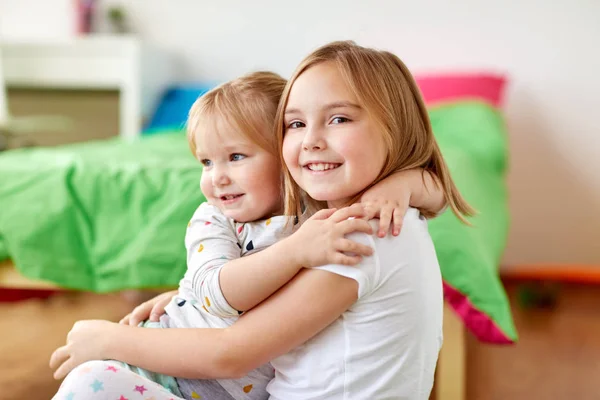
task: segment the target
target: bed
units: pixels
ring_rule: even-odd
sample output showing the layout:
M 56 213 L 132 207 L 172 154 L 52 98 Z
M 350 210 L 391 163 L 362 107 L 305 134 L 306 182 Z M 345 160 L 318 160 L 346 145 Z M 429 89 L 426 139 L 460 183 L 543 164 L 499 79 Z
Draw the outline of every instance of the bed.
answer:
M 185 270 L 184 234 L 188 220 L 199 203 L 205 200 L 199 189 L 200 165 L 191 157 L 184 133 L 179 130 L 169 130 L 132 141 L 116 139 L 60 147 L 11 151 L 0 156 L 0 259 L 11 259 L 18 273 L 0 273 L 0 281 L 24 282 L 18 276 L 67 289 L 102 292 L 175 286 Z M 438 399 L 464 399 L 466 374 L 465 335 L 466 330 L 485 343 L 510 344 L 517 340 L 508 302 L 498 275 L 498 266 L 505 245 L 509 221 L 505 180 L 507 153 L 504 121 L 499 105 L 504 80 L 500 77 L 483 75 L 475 76 L 421 77 L 419 84 L 427 102 L 434 131 L 450 170 L 461 192 L 478 211 L 470 227 L 462 224 L 449 211 L 431 221 L 430 228 L 442 270 L 446 303 L 444 329 L 445 341 L 440 357 L 435 394 Z

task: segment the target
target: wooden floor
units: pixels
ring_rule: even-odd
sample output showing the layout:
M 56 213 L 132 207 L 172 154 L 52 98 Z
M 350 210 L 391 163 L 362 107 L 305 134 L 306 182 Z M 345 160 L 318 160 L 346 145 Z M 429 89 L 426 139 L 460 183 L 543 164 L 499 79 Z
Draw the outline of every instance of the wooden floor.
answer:
M 568 286 L 562 288 L 557 308 L 552 311 L 542 310 L 524 311 L 515 303 L 517 286 L 510 284 L 506 287 L 510 295 L 520 336 L 519 344 L 512 347 L 496 347 L 479 344 L 470 337 L 468 345 L 468 400 L 575 400 L 600 399 L 600 288 L 592 286 Z M 56 296 L 46 300 L 30 300 L 17 303 L 0 303 L 0 400 L 49 400 L 58 387 L 47 365 L 49 356 L 54 349 L 64 343 L 65 336 L 75 320 L 97 318 L 117 320 L 131 309 L 132 302 L 119 295 L 73 294 Z
M 66 334 L 77 319 L 107 319 L 115 321 L 130 310 L 130 305 L 122 296 L 81 294 L 55 296 L 45 300 L 29 300 L 16 303 L 0 303 L 0 400 L 49 400 L 57 390 L 59 385 L 52 377 L 52 373 L 48 365 L 50 355 L 58 347 L 65 343 Z
M 559 289 L 558 304 L 554 310 L 537 310 L 525 311 L 517 305 L 518 285 L 510 284 L 506 286 L 511 300 L 515 321 L 520 337 L 518 344 L 510 347 L 498 347 L 482 345 L 470 338 L 468 345 L 468 399 L 473 400 L 600 400 L 600 286 L 570 285 L 562 285 Z

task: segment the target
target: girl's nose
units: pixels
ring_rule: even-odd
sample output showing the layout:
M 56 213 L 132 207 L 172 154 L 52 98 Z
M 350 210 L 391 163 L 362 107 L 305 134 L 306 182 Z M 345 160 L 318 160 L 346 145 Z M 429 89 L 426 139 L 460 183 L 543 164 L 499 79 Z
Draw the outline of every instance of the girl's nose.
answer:
M 318 151 L 326 149 L 326 142 L 324 139 L 322 132 L 318 129 L 313 128 L 308 130 L 305 135 L 302 145 L 303 146 L 303 150 L 308 151 Z
M 213 175 L 213 185 L 218 187 L 222 186 L 220 187 L 230 185 L 231 181 L 225 168 L 215 168 Z

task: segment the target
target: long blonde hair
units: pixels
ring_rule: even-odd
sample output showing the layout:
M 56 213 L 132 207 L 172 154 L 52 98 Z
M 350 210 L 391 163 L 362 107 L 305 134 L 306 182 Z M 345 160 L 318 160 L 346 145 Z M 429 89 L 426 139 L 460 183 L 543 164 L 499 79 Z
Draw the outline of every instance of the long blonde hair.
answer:
M 437 176 L 447 202 L 458 218 L 465 222 L 464 216 L 474 215 L 474 211 L 460 194 L 452 179 L 434 136 L 425 104 L 415 81 L 405 64 L 396 56 L 390 52 L 361 47 L 351 41 L 338 41 L 326 45 L 314 51 L 302 61 L 289 80 L 284 90 L 278 107 L 275 125 L 278 146 L 281 152 L 285 133 L 284 116 L 291 88 L 298 77 L 308 69 L 318 64 L 329 62 L 335 63 L 346 82 L 362 106 L 378 126 L 388 149 L 387 157 L 380 173 L 370 187 L 396 172 L 417 168 L 421 168 Z M 310 198 L 294 181 L 289 171 L 284 164 L 285 206 L 285 214 L 299 219 L 305 210 L 311 213 L 324 207 L 324 203 Z M 368 187 L 354 197 L 353 202 L 357 201 Z
M 225 120 L 251 141 L 266 151 L 278 157 L 279 152 L 273 130 L 277 107 L 286 83 L 285 79 L 275 73 L 266 71 L 258 71 L 243 76 L 216 87 L 197 99 L 190 109 L 187 124 L 187 137 L 190 148 L 195 157 L 197 149 L 195 135 L 198 130 L 205 129 L 216 119 Z

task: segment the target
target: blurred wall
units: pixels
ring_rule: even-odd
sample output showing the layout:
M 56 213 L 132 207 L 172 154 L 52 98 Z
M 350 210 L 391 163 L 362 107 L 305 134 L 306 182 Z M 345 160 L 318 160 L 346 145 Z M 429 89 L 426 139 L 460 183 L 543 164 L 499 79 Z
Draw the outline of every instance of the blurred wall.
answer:
M 180 81 L 223 81 L 254 69 L 267 68 L 288 76 L 304 55 L 317 46 L 333 39 L 355 39 L 361 44 L 386 48 L 398 54 L 414 72 L 490 70 L 507 74 L 511 79 L 506 99 L 506 114 L 510 132 L 511 170 L 508 180 L 511 195 L 510 204 L 513 220 L 504 265 L 511 266 L 526 263 L 576 263 L 600 265 L 600 251 L 597 246 L 600 239 L 600 123 L 596 114 L 600 108 L 600 50 L 600 2 L 593 0 L 578 0 L 554 3 L 538 0 L 479 1 L 475 0 L 390 1 L 312 0 L 299 2 L 281 1 L 134 0 L 130 1 L 100 0 L 99 8 L 102 13 L 110 5 L 123 4 L 129 15 L 131 27 L 145 39 L 178 57 Z

